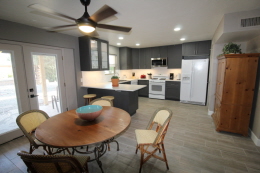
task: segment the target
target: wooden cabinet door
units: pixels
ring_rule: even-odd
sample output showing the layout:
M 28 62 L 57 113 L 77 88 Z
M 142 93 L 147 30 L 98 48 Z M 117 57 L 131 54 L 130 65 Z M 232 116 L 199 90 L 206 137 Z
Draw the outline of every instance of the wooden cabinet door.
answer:
M 132 52 L 131 48 L 125 47 L 121 47 L 123 48 L 119 48 L 119 55 L 120 65 L 120 69 L 123 70 L 132 69 L 132 61 L 131 56 L 132 58 Z
M 182 60 L 182 45 L 180 44 L 178 45 L 167 46 L 168 58 L 167 56 L 168 69 L 175 68 L 181 68 Z
M 226 63 L 226 59 L 222 59 L 218 61 L 218 68 L 217 77 L 216 92 L 216 98 L 217 96 L 219 100 L 222 100 L 223 88 L 224 83 L 225 67 Z
M 208 41 L 202 41 L 196 42 L 196 55 L 210 55 L 211 42 L 210 40 Z
M 139 49 L 137 49 L 133 48 L 132 51 L 132 59 L 131 57 L 132 63 L 132 69 L 139 69 L 140 68 L 139 65 Z
M 231 104 L 248 105 L 252 105 L 253 97 L 254 97 L 255 85 L 257 71 L 258 63 L 258 57 L 245 57 L 241 58 L 228 58 L 226 62 L 225 77 L 225 83 L 223 89 L 223 94 L 222 98 L 224 103 Z

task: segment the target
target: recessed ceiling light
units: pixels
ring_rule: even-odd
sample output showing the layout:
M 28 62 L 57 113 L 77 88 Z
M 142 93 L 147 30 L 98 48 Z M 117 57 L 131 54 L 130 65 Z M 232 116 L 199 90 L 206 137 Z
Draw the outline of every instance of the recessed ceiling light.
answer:
M 139 46 L 141 44 L 137 43 L 136 46 Z
M 125 39 L 123 37 L 119 37 L 120 41 L 121 40 Z
M 121 45 L 121 43 L 117 43 L 117 45 Z
M 186 39 L 184 38 L 179 39 L 182 41 L 183 41 Z
M 182 29 L 180 28 L 176 27 L 178 28 L 174 28 L 174 31 L 180 31 Z

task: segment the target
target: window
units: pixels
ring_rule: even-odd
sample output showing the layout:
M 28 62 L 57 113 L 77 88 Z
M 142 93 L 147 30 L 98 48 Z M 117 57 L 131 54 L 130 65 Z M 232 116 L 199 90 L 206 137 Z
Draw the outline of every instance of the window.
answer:
M 105 74 L 114 74 L 115 73 L 116 61 L 116 55 L 114 55 L 110 54 L 109 57 L 109 70 L 105 71 Z

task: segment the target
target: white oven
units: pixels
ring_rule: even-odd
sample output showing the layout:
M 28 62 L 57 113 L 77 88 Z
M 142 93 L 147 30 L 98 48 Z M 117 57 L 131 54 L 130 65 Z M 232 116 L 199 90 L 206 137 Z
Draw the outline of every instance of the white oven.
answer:
M 149 98 L 164 99 L 165 99 L 165 81 L 156 81 L 150 80 L 149 83 Z
M 161 99 L 165 99 L 165 87 L 166 79 L 168 79 L 168 76 L 166 75 L 157 74 L 159 75 L 154 75 L 152 79 L 149 80 L 149 98 Z

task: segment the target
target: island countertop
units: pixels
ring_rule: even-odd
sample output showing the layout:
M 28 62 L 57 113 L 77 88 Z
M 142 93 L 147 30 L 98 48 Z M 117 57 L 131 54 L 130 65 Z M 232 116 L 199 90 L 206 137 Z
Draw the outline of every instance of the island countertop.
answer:
M 146 85 L 135 85 L 119 84 L 119 86 L 117 87 L 113 87 L 111 82 L 106 82 L 108 83 L 101 83 L 91 84 L 80 86 L 83 87 L 88 88 L 92 88 L 103 89 L 108 90 L 123 91 L 136 91 L 141 89 L 147 87 Z

